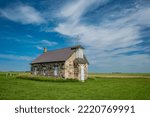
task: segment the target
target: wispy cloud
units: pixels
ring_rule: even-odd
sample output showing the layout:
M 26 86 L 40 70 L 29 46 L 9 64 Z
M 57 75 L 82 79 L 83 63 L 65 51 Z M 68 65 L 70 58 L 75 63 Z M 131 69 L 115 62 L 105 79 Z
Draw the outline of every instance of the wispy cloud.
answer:
M 38 45 L 35 47 L 39 50 L 43 50 L 44 48 Z
M 59 43 L 52 41 L 46 40 L 42 40 L 38 42 L 38 45 L 36 45 L 36 48 L 40 50 L 43 50 L 44 47 L 48 47 L 57 45 Z
M 19 60 L 23 60 L 28 61 L 33 60 L 33 58 L 29 56 L 22 56 L 11 54 L 0 54 L 0 58 L 8 59 Z
M 137 9 L 133 9 L 133 12 L 126 12 L 127 8 L 123 11 L 119 11 L 116 13 L 121 14 L 125 13 L 124 14 L 123 16 L 117 17 L 113 20 L 102 21 L 100 20 L 102 22 L 97 23 L 97 25 L 90 23 L 81 22 L 81 20 L 84 14 L 90 10 L 93 5 L 93 4 L 97 4 L 102 5 L 110 1 L 106 0 L 101 0 L 98 2 L 94 0 L 92 2 L 88 2 L 84 0 L 79 0 L 75 3 L 73 2 L 69 4 L 68 4 L 61 9 L 62 10 L 59 15 L 60 17 L 66 19 L 62 22 L 53 30 L 60 33 L 61 34 L 69 36 L 75 38 L 79 38 L 80 43 L 88 47 L 86 51 L 91 63 L 93 66 L 98 65 L 100 69 L 102 64 L 104 67 L 107 63 L 108 64 L 112 66 L 120 65 L 122 64 L 117 64 L 118 62 L 116 61 L 122 61 L 126 60 L 126 68 L 129 68 L 131 64 L 130 60 L 134 60 L 134 65 L 139 64 L 139 60 L 148 62 L 148 59 L 149 55 L 142 54 L 134 55 L 129 55 L 125 53 L 127 53 L 141 50 L 141 47 L 137 46 L 138 44 L 142 43 L 140 30 L 145 26 L 150 26 L 150 8 L 148 7 L 141 7 Z M 141 67 L 145 65 L 145 63 L 141 62 Z
M 29 34 L 25 35 L 29 38 L 33 38 L 33 36 Z
M 58 43 L 54 41 L 51 41 L 47 39 L 48 40 L 44 39 L 42 40 L 36 39 L 38 40 L 32 40 L 32 38 L 35 38 L 31 35 L 27 34 L 26 37 L 30 38 L 29 39 L 25 39 L 22 37 L 18 38 L 20 37 L 14 37 L 6 36 L 2 37 L 1 41 L 2 40 L 7 40 L 12 41 L 16 43 L 19 43 L 24 44 L 22 43 L 29 45 L 33 47 L 35 47 L 40 50 L 43 50 L 44 47 L 49 47 L 53 46 L 58 45 Z
M 91 0 L 87 2 L 87 0 L 78 0 L 76 1 L 70 2 L 60 9 L 60 14 L 58 14 L 58 16 L 67 18 L 72 21 L 75 22 L 79 21 L 79 19 L 85 12 L 86 14 L 86 11 L 88 8 L 91 9 L 91 7 L 93 4 L 97 4 L 102 5 L 108 2 L 110 0 Z
M 34 8 L 30 6 L 21 4 L 15 4 L 11 5 L 3 9 L 0 9 L 0 13 L 2 17 L 6 18 L 13 21 L 22 23 L 23 24 L 40 24 L 45 23 L 45 19 L 43 19 L 42 14 Z
M 41 40 L 40 43 L 46 46 L 52 46 L 57 45 L 57 42 L 50 41 L 46 40 Z

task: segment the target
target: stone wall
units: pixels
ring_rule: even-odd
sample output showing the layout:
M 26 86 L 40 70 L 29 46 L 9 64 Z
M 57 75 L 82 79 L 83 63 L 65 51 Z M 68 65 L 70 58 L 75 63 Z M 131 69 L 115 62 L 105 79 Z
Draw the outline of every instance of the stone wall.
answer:
M 81 76 L 81 71 L 80 64 L 75 64 L 74 61 L 76 57 L 75 52 L 65 63 L 65 78 L 77 79 L 80 80 Z M 86 64 L 88 63 L 84 64 L 84 74 L 86 80 L 88 77 L 88 64 Z
M 75 53 L 73 53 L 71 57 L 65 62 L 65 78 L 68 78 L 75 79 L 74 72 L 74 65 Z
M 54 67 L 57 66 L 58 68 L 57 72 L 58 71 L 57 73 L 59 74 L 56 76 L 60 77 L 64 77 L 65 70 L 64 67 L 64 62 L 58 62 L 56 63 L 46 63 L 32 64 L 31 67 L 31 73 L 35 75 L 39 75 L 50 76 L 54 76 Z

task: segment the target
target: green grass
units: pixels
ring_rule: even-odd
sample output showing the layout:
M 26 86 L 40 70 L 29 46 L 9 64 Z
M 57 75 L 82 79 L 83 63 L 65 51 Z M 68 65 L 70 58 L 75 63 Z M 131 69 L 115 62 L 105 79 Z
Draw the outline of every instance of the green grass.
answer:
M 83 100 L 83 99 L 90 100 L 124 100 L 122 99 L 131 100 L 150 100 L 150 78 L 147 78 L 149 75 L 142 75 L 137 74 L 134 76 L 142 76 L 143 78 L 137 78 L 133 76 L 132 77 L 134 78 L 114 78 L 116 77 L 111 78 L 107 77 L 111 74 L 106 74 L 107 78 L 106 79 L 103 73 L 103 79 L 101 75 L 102 74 L 90 74 L 89 79 L 83 83 L 78 81 L 70 80 L 66 80 L 68 81 L 57 79 L 59 80 L 55 80 L 51 78 L 49 79 L 47 78 L 43 79 L 39 78 L 35 79 L 23 78 L 16 78 L 17 76 L 16 75 L 12 76 L 8 76 L 6 77 L 5 73 L 2 74 L 0 74 L 0 99 L 10 100 L 14 99 L 27 100 L 31 99 L 32 100 L 55 100 L 53 99 L 60 100 L 75 100 L 73 99 L 80 100 L 78 99 Z M 129 77 L 130 75 L 125 74 Z M 146 76 L 146 78 L 144 78 L 144 76 Z M 93 76 L 96 75 L 98 76 Z

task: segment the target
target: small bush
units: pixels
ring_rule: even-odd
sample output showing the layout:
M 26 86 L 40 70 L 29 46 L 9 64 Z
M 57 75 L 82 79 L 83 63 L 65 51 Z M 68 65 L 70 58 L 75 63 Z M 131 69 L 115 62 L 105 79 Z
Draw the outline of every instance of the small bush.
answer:
M 27 75 L 20 75 L 15 78 L 17 78 L 29 80 L 41 81 L 45 81 L 56 82 L 78 82 L 78 80 L 76 79 L 65 79 L 57 77 L 49 77 L 41 76 Z

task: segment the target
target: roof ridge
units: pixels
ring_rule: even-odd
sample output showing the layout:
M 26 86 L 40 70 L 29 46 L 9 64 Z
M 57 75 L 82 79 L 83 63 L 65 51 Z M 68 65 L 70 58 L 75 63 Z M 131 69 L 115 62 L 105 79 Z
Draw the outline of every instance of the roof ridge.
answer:
M 72 48 L 81 46 L 82 47 L 81 45 L 75 45 L 77 46 L 72 46 L 68 47 L 60 48 L 52 50 L 49 50 L 45 53 L 49 52 L 61 50 L 69 48 Z

